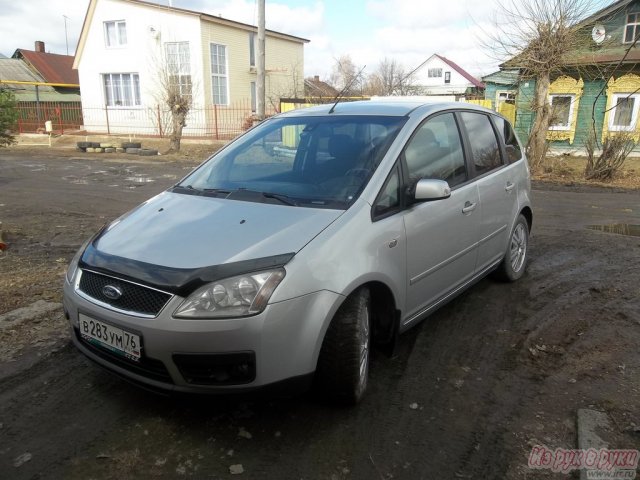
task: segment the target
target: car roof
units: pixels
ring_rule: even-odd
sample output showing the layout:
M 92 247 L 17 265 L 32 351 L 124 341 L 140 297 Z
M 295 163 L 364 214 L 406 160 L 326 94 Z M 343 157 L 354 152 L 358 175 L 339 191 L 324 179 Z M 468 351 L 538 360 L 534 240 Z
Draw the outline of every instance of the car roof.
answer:
M 495 114 L 496 112 L 482 107 L 463 102 L 430 102 L 411 100 L 388 101 L 372 100 L 366 100 L 362 101 L 338 102 L 332 112 L 330 112 L 334 104 L 330 103 L 306 108 L 295 109 L 278 116 L 283 117 L 313 116 L 336 115 L 369 115 L 392 116 L 406 116 L 415 111 L 419 112 L 421 115 L 434 113 L 443 110 L 458 109 L 482 111 L 482 112 Z

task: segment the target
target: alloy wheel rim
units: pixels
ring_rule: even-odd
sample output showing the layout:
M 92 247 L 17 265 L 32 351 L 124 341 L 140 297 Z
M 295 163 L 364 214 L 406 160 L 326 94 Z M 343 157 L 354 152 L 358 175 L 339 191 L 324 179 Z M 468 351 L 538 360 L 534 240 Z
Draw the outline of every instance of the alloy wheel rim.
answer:
M 360 351 L 359 374 L 359 385 L 361 389 L 366 384 L 368 368 L 369 356 L 370 331 L 369 324 L 369 311 L 366 307 L 361 319 L 360 332 Z
M 523 224 L 519 223 L 514 230 L 511 238 L 510 249 L 510 258 L 512 270 L 515 272 L 519 272 L 523 265 L 526 257 L 527 243 L 527 238 L 525 228 Z

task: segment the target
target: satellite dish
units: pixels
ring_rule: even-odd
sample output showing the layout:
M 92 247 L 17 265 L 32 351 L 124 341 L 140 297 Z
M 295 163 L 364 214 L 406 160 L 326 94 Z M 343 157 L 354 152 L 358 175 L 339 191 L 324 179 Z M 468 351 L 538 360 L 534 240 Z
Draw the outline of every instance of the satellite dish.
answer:
M 604 26 L 600 24 L 597 24 L 593 27 L 592 32 L 592 37 L 593 41 L 597 44 L 600 44 L 605 40 L 606 36 L 606 31 Z

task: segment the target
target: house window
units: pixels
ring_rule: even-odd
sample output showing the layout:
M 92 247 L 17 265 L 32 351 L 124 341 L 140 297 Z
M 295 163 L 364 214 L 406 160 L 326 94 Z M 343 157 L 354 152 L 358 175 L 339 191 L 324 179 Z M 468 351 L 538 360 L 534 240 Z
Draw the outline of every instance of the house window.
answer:
M 139 74 L 135 73 L 110 73 L 108 74 L 103 74 L 103 81 L 105 96 L 105 102 L 107 106 L 137 106 L 141 105 L 140 96 Z
M 190 71 L 190 51 L 188 42 L 179 42 L 175 43 L 165 43 L 166 54 L 167 74 L 168 74 L 169 86 L 174 87 L 181 96 L 190 96 L 192 92 L 192 83 Z
M 251 107 L 252 112 L 256 112 L 257 108 L 257 91 L 256 82 L 250 82 Z
M 104 22 L 105 45 L 108 47 L 114 47 L 125 46 L 127 42 L 126 22 L 123 20 L 119 21 L 110 21 Z
M 444 76 L 444 80 L 445 84 L 450 84 L 451 80 L 451 72 L 445 72 Z
M 640 25 L 640 13 L 633 13 L 627 15 L 627 20 L 625 28 L 624 43 L 634 43 L 635 39 L 639 32 L 638 28 Z
M 630 131 L 635 130 L 637 121 L 638 111 L 640 104 L 640 95 L 618 94 L 613 95 L 612 102 L 613 107 L 609 115 L 609 130 L 614 131 Z
M 550 130 L 570 130 L 570 124 L 573 112 L 574 95 L 553 95 L 550 97 L 551 111 Z
M 250 67 L 255 67 L 256 63 L 255 53 L 256 49 L 256 36 L 255 32 L 249 32 L 249 51 Z
M 442 68 L 431 68 L 429 69 L 428 70 L 428 77 L 431 78 L 437 78 L 442 77 Z
M 514 105 L 516 98 L 516 91 L 500 91 L 500 90 L 496 92 L 496 105 L 499 106 L 503 103 L 506 103 Z
M 210 48 L 212 82 L 213 103 L 219 105 L 228 105 L 228 75 L 226 46 L 211 43 Z

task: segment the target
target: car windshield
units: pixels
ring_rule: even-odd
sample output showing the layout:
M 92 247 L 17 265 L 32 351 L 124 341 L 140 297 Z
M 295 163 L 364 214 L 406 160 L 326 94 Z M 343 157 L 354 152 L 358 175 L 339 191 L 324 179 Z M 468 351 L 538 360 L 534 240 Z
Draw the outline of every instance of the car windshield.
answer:
M 375 170 L 406 119 L 398 116 L 335 116 L 302 116 L 270 119 L 248 133 L 211 159 L 176 186 L 173 190 L 185 193 L 218 196 L 232 199 L 322 208 L 347 208 L 358 196 Z

